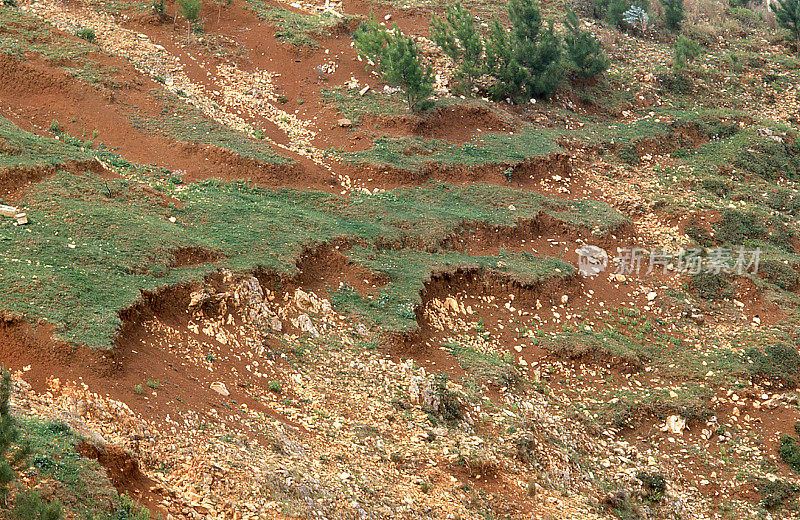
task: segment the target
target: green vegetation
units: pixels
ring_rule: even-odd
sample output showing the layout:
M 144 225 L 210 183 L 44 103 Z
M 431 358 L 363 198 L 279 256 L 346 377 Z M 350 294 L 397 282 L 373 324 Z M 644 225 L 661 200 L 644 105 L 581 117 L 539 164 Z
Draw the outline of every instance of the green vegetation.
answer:
M 10 168 L 27 168 L 58 165 L 70 161 L 89 161 L 93 157 L 84 149 L 88 143 L 68 137 L 57 140 L 40 137 L 20 129 L 4 118 L 0 117 L 0 171 Z
M 492 22 L 486 43 L 486 52 L 487 72 L 496 80 L 488 92 L 494 100 L 502 100 L 508 98 L 518 101 L 526 101 L 531 98 L 547 98 L 556 91 L 564 75 L 564 68 L 561 61 L 563 52 L 562 44 L 555 32 L 552 19 L 544 28 L 537 0 L 510 0 L 507 6 L 509 21 L 512 28 L 509 32 L 496 17 Z
M 513 135 L 496 133 L 488 133 L 460 146 L 443 140 L 427 140 L 420 138 L 379 138 L 374 141 L 372 148 L 364 151 L 340 153 L 343 158 L 352 162 L 383 165 L 406 171 L 418 171 L 433 163 L 446 166 L 475 166 L 491 164 L 502 164 L 513 165 L 521 163 L 530 157 L 545 156 L 561 150 L 556 141 L 557 131 L 550 129 L 530 129 Z
M 280 40 L 299 47 L 317 47 L 319 43 L 313 38 L 329 34 L 337 25 L 346 23 L 347 19 L 341 20 L 329 14 L 325 13 L 314 15 L 292 11 L 279 7 L 275 7 L 260 0 L 247 0 L 250 9 L 260 18 L 275 26 L 277 30 L 275 36 Z
M 765 478 L 761 478 L 756 481 L 756 488 L 762 496 L 760 503 L 766 510 L 774 510 L 783 507 L 796 507 L 796 498 L 800 491 L 800 487 L 786 480 L 778 478 L 772 480 Z
M 617 428 L 632 426 L 639 420 L 645 417 L 654 417 L 659 420 L 663 420 L 670 415 L 679 415 L 688 421 L 705 419 L 712 414 L 710 403 L 712 392 L 708 387 L 697 385 L 691 385 L 675 390 L 673 396 L 666 389 L 650 389 L 620 390 L 612 393 L 613 397 L 601 405 L 600 416 L 602 421 Z
M 420 60 L 416 43 L 410 38 L 404 35 L 396 25 L 392 31 L 387 30 L 379 25 L 372 14 L 369 19 L 361 24 L 353 34 L 354 43 L 360 54 L 365 57 L 376 66 L 386 83 L 402 89 L 409 109 L 415 110 L 428 108 L 429 104 L 423 103 L 433 92 L 433 73 L 430 65 L 423 66 Z
M 535 193 L 484 185 L 460 187 L 441 185 L 341 198 L 323 193 L 263 189 L 240 184 L 205 183 L 184 185 L 171 176 L 156 177 L 156 188 L 130 178 L 102 179 L 91 174 L 77 176 L 59 172 L 32 187 L 27 200 L 36 213 L 27 227 L 15 226 L 7 219 L 0 221 L 1 264 L 0 293 L 4 308 L 45 319 L 56 325 L 62 338 L 95 346 L 109 346 L 119 322 L 118 312 L 136 302 L 142 290 L 148 290 L 200 277 L 223 266 L 236 270 L 250 270 L 259 267 L 291 274 L 296 260 L 310 245 L 348 236 L 366 245 L 351 252 L 354 258 L 370 268 L 396 276 L 382 301 L 396 309 L 385 318 L 391 325 L 409 326 L 408 317 L 418 299 L 422 281 L 441 266 L 469 265 L 506 272 L 525 281 L 554 270 L 558 263 L 516 255 L 505 258 L 474 258 L 450 252 L 425 253 L 409 250 L 394 252 L 374 247 L 403 247 L 435 251 L 443 238 L 470 224 L 509 225 L 542 212 L 575 226 L 609 232 L 626 222 L 619 213 L 593 200 L 559 201 Z M 181 247 L 198 247 L 211 252 L 223 260 L 197 266 L 171 267 L 174 252 Z M 110 154 L 102 154 L 104 162 L 130 175 L 138 175 L 138 168 Z M 32 139 L 39 147 L 64 146 L 63 142 L 13 131 L 10 135 Z M 405 256 L 409 264 L 396 273 L 390 266 Z
M 278 154 L 268 142 L 255 138 L 255 132 L 252 138 L 221 124 L 206 116 L 196 108 L 167 93 L 158 92 L 154 94 L 166 102 L 159 118 L 139 117 L 133 120 L 134 125 L 151 133 L 163 135 L 175 140 L 215 146 L 236 152 L 239 156 L 252 159 L 267 164 L 288 164 L 292 162 L 289 158 Z
M 282 389 L 282 385 L 280 381 L 276 381 L 273 380 L 269 381 L 268 386 L 269 390 L 274 393 L 281 393 Z
M 773 7 L 778 24 L 790 33 L 795 42 L 800 46 L 800 0 L 779 0 Z
M 591 35 L 588 31 L 581 29 L 579 19 L 573 10 L 568 9 L 565 20 L 565 24 L 567 31 L 565 38 L 566 51 L 573 68 L 578 77 L 584 80 L 590 80 L 602 74 L 608 69 L 610 62 L 598 40 Z
M 800 444 L 796 438 L 785 434 L 780 437 L 780 444 L 778 450 L 781 459 L 789 465 L 795 471 L 800 472 Z
M 349 257 L 388 280 L 388 284 L 382 289 L 379 297 L 372 299 L 364 298 L 348 287 L 344 287 L 332 296 L 332 302 L 337 309 L 359 315 L 392 332 L 413 329 L 416 325 L 416 310 L 421 301 L 420 293 L 433 274 L 455 271 L 459 269 L 475 269 L 503 273 L 523 285 L 530 286 L 549 276 L 570 276 L 573 272 L 572 266 L 554 258 L 541 258 L 526 254 L 502 255 L 495 257 L 472 257 L 457 252 L 445 251 L 434 253 L 405 249 L 401 250 L 354 247 L 348 253 Z
M 91 55 L 97 48 L 84 40 L 72 38 L 65 34 L 52 31 L 49 25 L 43 23 L 32 14 L 16 9 L 0 9 L 0 53 L 7 54 L 21 61 L 37 56 L 42 58 L 52 65 L 63 69 L 89 84 L 115 87 L 114 70 L 101 65 Z
M 200 17 L 200 13 L 202 6 L 201 0 L 177 0 L 180 11 L 182 17 L 187 20 L 187 25 L 190 30 L 197 30 L 201 28 Z
M 673 31 L 676 31 L 680 29 L 681 25 L 685 18 L 684 0 L 664 0 L 662 3 L 664 10 L 664 21 L 667 28 Z
M 399 94 L 387 94 L 368 91 L 362 96 L 356 89 L 349 89 L 342 87 L 337 87 L 332 89 L 321 89 L 321 96 L 327 103 L 332 103 L 343 116 L 351 120 L 355 125 L 360 124 L 366 115 L 387 116 L 394 116 L 408 113 L 407 105 Z
M 797 376 L 800 371 L 800 356 L 794 346 L 781 343 L 775 343 L 762 348 L 756 347 L 750 347 L 746 353 L 751 362 L 749 369 L 755 378 L 767 380 L 788 388 L 795 388 L 798 383 Z
M 483 60 L 485 47 L 483 40 L 476 27 L 473 15 L 458 2 L 447 8 L 444 20 L 434 15 L 431 21 L 431 38 L 458 67 L 455 78 L 459 85 L 456 89 L 467 94 L 472 93 L 476 79 L 482 75 L 484 70 Z
M 96 36 L 94 30 L 90 28 L 85 27 L 81 27 L 76 30 L 76 36 L 85 40 L 93 44 L 96 40 Z
M 467 372 L 469 377 L 474 378 L 477 382 L 493 384 L 501 387 L 514 388 L 522 381 L 522 374 L 517 362 L 512 354 L 508 353 L 502 354 L 481 351 L 476 348 L 457 343 L 445 344 L 449 351 L 459 362 L 462 368 Z
M 688 64 L 692 62 L 702 54 L 702 48 L 698 43 L 684 35 L 680 35 L 675 42 L 673 50 L 673 70 L 677 72 L 681 71 L 686 68 Z

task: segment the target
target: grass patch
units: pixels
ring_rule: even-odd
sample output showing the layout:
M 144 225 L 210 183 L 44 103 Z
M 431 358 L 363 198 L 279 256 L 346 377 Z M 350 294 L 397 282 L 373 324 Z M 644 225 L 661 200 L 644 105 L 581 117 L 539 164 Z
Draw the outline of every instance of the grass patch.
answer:
M 260 0 L 246 0 L 249 7 L 259 18 L 268 22 L 276 27 L 276 38 L 283 41 L 299 47 L 305 46 L 310 47 L 317 47 L 318 43 L 314 38 L 330 34 L 333 29 L 346 21 L 326 13 L 316 15 L 296 12 L 266 4 Z
M 503 387 L 513 388 L 520 383 L 522 375 L 519 367 L 513 355 L 509 353 L 503 354 L 482 351 L 475 348 L 457 343 L 445 344 L 450 353 L 457 359 L 464 370 L 473 378 L 479 381 Z
M 0 116 L 0 171 L 11 168 L 32 168 L 46 166 L 56 166 L 69 161 L 89 161 L 93 156 L 85 149 L 90 143 L 65 136 L 59 140 L 41 137 L 21 129 Z
M 615 392 L 614 396 L 601 406 L 600 417 L 602 421 L 617 428 L 622 428 L 632 426 L 638 421 L 646 417 L 653 417 L 659 420 L 663 420 L 670 415 L 679 415 L 687 420 L 704 420 L 713 413 L 709 405 L 713 393 L 709 388 L 696 385 L 691 385 L 674 391 L 677 397 L 671 395 L 667 389 L 652 389 L 622 390 Z
M 355 152 L 338 152 L 343 159 L 350 162 L 362 164 L 376 164 L 406 171 L 419 171 L 431 164 L 440 164 L 448 166 L 477 166 L 489 164 L 518 164 L 532 157 L 545 156 L 562 150 L 555 140 L 560 132 L 550 129 L 530 129 L 522 133 L 513 135 L 496 133 L 488 133 L 479 138 L 464 144 L 458 145 L 439 139 L 407 138 L 380 138 L 375 140 L 371 149 Z
M 350 89 L 343 87 L 336 87 L 332 89 L 321 89 L 321 96 L 327 102 L 334 105 L 343 117 L 350 119 L 355 124 L 360 124 L 365 115 L 394 116 L 410 113 L 406 104 L 399 94 L 391 94 L 377 93 L 371 90 L 360 96 L 357 89 Z
M 107 153 L 102 158 L 131 178 L 106 180 L 91 174 L 77 176 L 60 172 L 31 187 L 27 201 L 30 225 L 15 227 L 9 218 L 0 220 L 0 296 L 3 308 L 52 322 L 62 338 L 99 347 L 109 346 L 120 323 L 118 312 L 136 302 L 143 291 L 199 278 L 224 266 L 241 272 L 261 268 L 293 275 L 297 258 L 312 246 L 345 236 L 365 245 L 350 252 L 367 267 L 388 274 L 391 281 L 378 308 L 392 307 L 384 321 L 389 326 L 404 329 L 413 321 L 413 306 L 419 302 L 418 291 L 433 270 L 465 265 L 502 271 L 523 280 L 546 275 L 558 267 L 566 274 L 567 264 L 518 255 L 501 258 L 474 258 L 450 252 L 422 253 L 416 250 L 436 250 L 443 239 L 473 223 L 513 226 L 519 219 L 530 219 L 543 212 L 572 225 L 610 231 L 625 222 L 624 217 L 606 205 L 593 201 L 563 202 L 539 194 L 486 185 L 463 186 L 437 185 L 345 198 L 315 191 L 271 190 L 242 184 L 223 184 L 213 181 L 185 186 L 169 178 L 157 182 L 151 174 L 148 178 L 158 189 L 136 179 L 141 169 Z M 218 252 L 222 260 L 189 267 L 172 267 L 174 251 L 189 247 Z M 38 147 L 63 146 L 61 141 L 31 137 Z M 372 309 L 378 304 L 350 298 L 355 307 Z M 167 196 L 181 199 L 181 207 L 174 205 Z M 401 251 L 385 251 L 385 247 L 408 248 Z M 517 211 L 507 209 L 513 203 Z
M 165 92 L 154 92 L 155 96 L 166 101 L 160 117 L 154 118 L 135 117 L 132 121 L 136 127 L 154 134 L 162 135 L 175 140 L 214 146 L 233 151 L 242 157 L 248 158 L 267 164 L 291 164 L 292 160 L 277 153 L 268 142 L 254 137 L 250 137 L 225 126 L 208 117 L 196 108 L 182 101 L 173 95 Z
M 139 507 L 127 497 L 118 495 L 107 477 L 105 472 L 96 461 L 85 458 L 78 453 L 77 448 L 83 440 L 75 435 L 66 424 L 25 418 L 18 421 L 22 436 L 29 446 L 29 462 L 31 469 L 25 476 L 41 483 L 49 491 L 48 496 L 60 503 L 63 517 L 90 520 L 146 520 L 150 517 L 146 510 Z M 28 510 L 37 510 L 38 506 L 35 497 L 29 496 L 27 503 Z
M 85 28 L 81 28 L 78 35 L 73 38 L 52 32 L 49 27 L 34 16 L 18 9 L 0 8 L 0 53 L 5 53 L 23 62 L 28 55 L 38 55 L 52 64 L 68 71 L 78 78 L 90 84 L 114 85 L 114 69 L 102 67 L 90 55 L 98 49 L 89 43 L 93 39 Z
M 388 330 L 401 331 L 413 329 L 416 325 L 416 311 L 421 301 L 420 292 L 435 273 L 453 272 L 459 269 L 474 269 L 502 273 L 524 285 L 533 285 L 541 279 L 551 276 L 570 276 L 573 272 L 573 267 L 555 258 L 541 258 L 526 254 L 503 255 L 496 257 L 473 257 L 458 252 L 444 251 L 433 253 L 407 249 L 399 250 L 355 247 L 348 252 L 348 256 L 389 281 L 378 297 L 373 299 L 364 298 L 349 288 L 343 287 L 332 297 L 332 302 L 337 309 L 364 317 Z

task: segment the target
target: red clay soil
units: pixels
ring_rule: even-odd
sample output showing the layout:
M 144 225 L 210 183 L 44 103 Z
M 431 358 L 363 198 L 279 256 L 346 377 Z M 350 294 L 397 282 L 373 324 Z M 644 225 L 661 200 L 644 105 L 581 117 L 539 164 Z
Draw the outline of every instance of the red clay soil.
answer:
M 87 458 L 97 461 L 105 470 L 110 481 L 119 494 L 126 494 L 136 501 L 139 505 L 146 507 L 154 517 L 163 516 L 168 512 L 161 506 L 162 497 L 158 491 L 157 483 L 150 479 L 141 472 L 137 461 L 128 453 L 118 447 L 112 446 L 97 446 L 87 442 L 78 445 L 78 453 Z
M 511 123 L 511 116 L 503 117 L 498 113 L 482 105 L 474 104 L 465 104 L 442 107 L 427 114 L 420 115 L 410 114 L 399 116 L 386 116 L 370 117 L 366 120 L 372 122 L 372 126 L 391 135 L 410 135 L 443 140 L 457 144 L 462 144 L 480 136 L 481 133 L 506 132 L 513 130 L 516 126 Z
M 345 284 L 364 297 L 374 297 L 378 295 L 382 287 L 386 285 L 386 280 L 346 257 L 341 251 L 346 250 L 346 246 L 330 246 L 324 245 L 302 256 L 297 262 L 298 274 L 290 284 L 306 291 L 311 291 L 322 297 L 328 297 Z
M 80 81 L 64 70 L 36 56 L 21 61 L 6 55 L 0 55 L 0 75 L 4 80 L 0 85 L 0 114 L 25 130 L 50 137 L 49 126 L 55 119 L 67 134 L 87 139 L 96 131 L 95 142 L 104 144 L 132 162 L 186 171 L 189 178 L 251 179 L 262 184 L 288 186 L 303 188 L 313 187 L 330 189 L 330 175 L 315 179 L 303 173 L 303 165 L 280 165 L 264 164 L 217 147 L 177 141 L 148 133 L 137 128 L 131 122 L 133 118 L 145 116 L 157 117 L 163 108 L 162 102 L 150 94 L 151 90 L 163 88 L 160 84 L 139 73 L 125 60 L 96 53 L 92 57 L 104 67 L 114 70 L 114 89 L 89 85 Z

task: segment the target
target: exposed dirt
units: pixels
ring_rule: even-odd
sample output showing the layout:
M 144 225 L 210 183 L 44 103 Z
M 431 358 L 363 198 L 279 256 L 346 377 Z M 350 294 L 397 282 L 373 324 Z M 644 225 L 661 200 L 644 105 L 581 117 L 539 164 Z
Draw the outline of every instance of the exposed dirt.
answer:
M 140 504 L 148 508 L 152 515 L 166 515 L 166 510 L 158 504 L 162 499 L 161 494 L 157 491 L 158 487 L 156 483 L 143 474 L 140 470 L 138 461 L 120 447 L 114 446 L 97 446 L 88 442 L 84 442 L 78 446 L 78 453 L 87 458 L 97 460 L 105 470 L 111 482 L 119 494 L 126 494 Z
M 466 104 L 439 108 L 431 113 L 421 116 L 411 115 L 375 118 L 371 125 L 382 131 L 397 135 L 412 135 L 430 138 L 447 140 L 452 143 L 461 144 L 471 140 L 484 132 L 505 132 L 512 131 L 515 127 L 510 116 L 502 117 L 499 113 L 481 105 L 472 105 Z

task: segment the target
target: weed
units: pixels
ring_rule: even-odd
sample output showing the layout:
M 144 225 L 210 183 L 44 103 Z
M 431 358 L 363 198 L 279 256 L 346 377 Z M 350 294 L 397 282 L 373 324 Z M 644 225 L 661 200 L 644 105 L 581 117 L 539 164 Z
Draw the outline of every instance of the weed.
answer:
M 780 439 L 780 443 L 778 449 L 779 454 L 782 460 L 788 464 L 794 471 L 800 472 L 800 444 L 797 439 L 789 435 L 783 434 Z
M 135 384 L 134 390 L 137 395 L 142 395 L 143 391 L 143 388 L 141 384 L 137 384 L 136 386 Z
M 268 382 L 268 388 L 270 392 L 277 393 L 281 393 L 282 391 L 282 386 L 281 382 L 272 380 Z
M 746 355 L 752 363 L 749 367 L 751 374 L 755 377 L 768 380 L 788 388 L 793 388 L 798 384 L 797 375 L 800 371 L 800 356 L 794 347 L 780 342 L 763 348 L 752 347 L 746 351 Z
M 732 298 L 734 295 L 734 290 L 728 275 L 724 273 L 706 272 L 704 271 L 691 276 L 691 283 L 692 287 L 701 298 L 714 301 Z
M 75 36 L 83 39 L 91 43 L 96 43 L 96 34 L 92 28 L 85 27 L 81 27 L 76 30 Z
M 474 348 L 456 343 L 444 345 L 459 362 L 462 367 L 470 376 L 475 378 L 479 381 L 510 388 L 517 386 L 521 380 L 521 372 L 513 355 L 509 354 L 502 355 L 482 352 Z
M 150 388 L 156 390 L 160 388 L 161 384 L 162 383 L 158 380 L 147 380 L 146 385 Z

